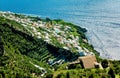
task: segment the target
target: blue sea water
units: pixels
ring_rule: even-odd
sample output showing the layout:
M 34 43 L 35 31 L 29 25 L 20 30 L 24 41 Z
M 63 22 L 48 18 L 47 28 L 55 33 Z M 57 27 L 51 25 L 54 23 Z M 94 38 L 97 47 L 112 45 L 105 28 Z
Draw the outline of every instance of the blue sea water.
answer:
M 88 38 L 90 43 L 94 45 L 95 49 L 100 52 L 101 55 L 102 56 L 100 57 L 113 59 L 120 60 L 120 0 L 0 0 L 0 10 L 3 11 L 9 11 L 17 13 L 21 13 L 28 14 L 38 15 L 42 17 L 58 18 L 63 19 L 66 21 L 68 21 L 78 25 L 82 27 L 87 28 L 88 31 L 86 35 L 87 35 Z

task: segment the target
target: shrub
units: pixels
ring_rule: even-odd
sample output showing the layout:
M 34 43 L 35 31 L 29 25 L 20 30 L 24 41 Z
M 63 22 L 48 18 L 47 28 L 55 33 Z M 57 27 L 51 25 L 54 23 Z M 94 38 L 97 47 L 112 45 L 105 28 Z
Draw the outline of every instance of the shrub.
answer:
M 108 60 L 104 59 L 106 60 L 103 60 L 101 64 L 102 64 L 103 68 L 107 68 L 108 66 Z

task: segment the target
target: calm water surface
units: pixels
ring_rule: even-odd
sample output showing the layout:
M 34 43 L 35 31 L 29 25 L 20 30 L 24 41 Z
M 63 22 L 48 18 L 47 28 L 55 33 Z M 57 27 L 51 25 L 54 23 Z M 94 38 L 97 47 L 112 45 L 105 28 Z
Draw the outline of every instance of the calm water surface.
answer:
M 0 10 L 3 11 L 11 11 L 17 13 L 33 14 L 38 15 L 43 17 L 58 18 L 65 19 L 63 20 L 68 21 L 76 24 L 86 28 L 88 29 L 87 36 L 89 40 L 90 43 L 94 45 L 95 49 L 100 52 L 102 58 L 109 58 L 118 60 L 119 59 L 120 61 L 120 0 L 0 0 Z

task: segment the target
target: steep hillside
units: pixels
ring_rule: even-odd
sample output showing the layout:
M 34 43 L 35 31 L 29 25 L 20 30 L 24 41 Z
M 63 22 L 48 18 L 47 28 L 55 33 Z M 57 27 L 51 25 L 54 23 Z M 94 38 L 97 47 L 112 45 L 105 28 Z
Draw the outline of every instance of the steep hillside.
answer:
M 53 45 L 49 44 L 42 39 L 38 39 L 37 37 L 33 37 L 30 32 L 26 29 L 20 24 L 14 21 L 7 19 L 3 17 L 0 17 L 0 53 L 1 57 L 0 61 L 0 65 L 1 71 L 0 69 L 1 74 L 0 76 L 4 78 L 9 77 L 39 77 L 43 75 L 47 70 L 47 73 L 52 71 L 51 69 L 55 67 L 50 67 L 47 63 L 48 59 L 55 59 L 55 61 L 57 61 L 61 59 L 64 59 L 64 63 L 65 61 L 69 61 L 77 58 L 78 56 L 70 51 L 62 48 L 61 47 L 57 47 Z M 44 70 L 39 69 L 39 68 L 38 65 L 46 71 L 42 72 Z
M 48 50 L 46 49 L 47 47 L 45 43 L 45 42 L 38 40 L 41 42 L 36 42 L 37 39 L 35 39 L 28 35 L 26 31 L 20 31 L 23 29 L 18 27 L 20 26 L 20 25 L 13 21 L 8 20 L 1 17 L 0 22 L 0 29 L 1 43 L 4 43 L 2 44 L 1 45 L 1 50 L 3 50 L 3 46 L 4 47 L 4 51 L 2 51 L 0 59 L 0 68 L 1 76 L 4 78 L 10 77 L 14 78 L 14 77 L 18 78 L 25 77 L 32 77 L 34 73 L 36 77 L 37 76 L 40 76 L 42 74 L 41 70 L 34 66 L 36 65 L 40 66 L 44 68 L 45 66 L 46 71 L 47 71 L 49 66 L 44 63 L 39 61 L 38 63 L 37 59 L 38 60 L 43 56 L 38 54 L 41 52 L 45 52 L 45 53 L 50 55 L 51 56 Z M 34 49 L 36 49 L 43 50 L 39 52 Z M 41 46 L 44 47 L 40 49 L 40 47 L 38 48 L 35 47 L 39 47 L 37 46 Z M 46 59 L 44 58 L 40 59 L 42 60 Z M 19 28 L 14 28 L 15 26 Z M 36 55 L 32 53 L 35 53 L 36 51 Z M 19 29 L 19 30 L 16 29 L 20 28 Z M 38 55 L 40 56 L 35 56 Z M 34 58 L 37 57 L 39 58 Z
M 89 44 L 85 35 L 86 29 L 80 27 L 70 23 L 64 21 L 59 19 L 55 20 L 52 20 L 48 18 L 44 19 L 42 19 L 39 17 L 35 17 L 18 14 L 6 12 L 0 12 L 0 78 L 39 78 L 43 77 L 52 78 L 71 78 L 74 76 L 75 78 L 84 77 L 88 77 L 93 78 L 98 77 L 113 77 L 116 73 L 119 78 L 119 72 L 120 67 L 115 65 L 119 64 L 119 61 L 109 61 L 110 64 L 111 62 L 112 69 L 108 68 L 108 61 L 105 61 L 99 58 L 99 54 L 95 51 L 93 46 Z M 103 67 L 105 67 L 105 70 L 96 68 L 98 69 L 84 69 L 82 65 L 80 63 L 72 65 L 70 65 L 70 64 L 78 59 L 78 57 L 82 57 L 83 56 L 92 56 L 96 57 L 98 62 L 102 62 Z M 112 70 L 112 75 L 110 75 Z M 118 70 L 119 71 L 114 71 L 114 70 Z M 80 54 L 83 53 L 82 55 Z
M 21 25 L 16 23 L 16 22 L 5 19 L 4 20 L 5 20 L 3 23 L 3 20 L 1 24 L 0 28 L 1 32 L 0 34 L 5 42 L 6 46 L 8 41 L 10 44 L 11 45 L 16 48 L 23 54 L 36 59 L 43 62 L 44 60 L 45 62 L 47 58 L 51 58 L 58 57 L 58 54 L 59 56 L 61 52 L 59 51 L 61 48 L 48 44 L 48 43 L 41 39 L 39 39 L 35 37 L 33 37 L 29 34 L 27 34 L 27 30 L 20 28 L 16 28 L 18 27 L 22 27 Z M 62 57 L 66 51 L 69 55 L 70 52 L 71 56 L 72 54 L 69 50 L 69 52 L 67 50 L 63 49 L 63 53 Z M 65 56 L 67 60 L 67 58 L 70 56 Z M 0 19 L 2 20 L 2 18 Z

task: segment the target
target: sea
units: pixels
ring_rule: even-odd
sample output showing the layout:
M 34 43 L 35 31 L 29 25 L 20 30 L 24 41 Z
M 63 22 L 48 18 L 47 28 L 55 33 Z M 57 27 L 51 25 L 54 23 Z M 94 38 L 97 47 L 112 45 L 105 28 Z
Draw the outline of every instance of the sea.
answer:
M 88 31 L 86 34 L 87 37 L 89 41 L 89 43 L 93 45 L 96 51 L 97 50 L 99 52 L 101 57 L 106 59 L 119 60 L 120 60 L 120 0 L 0 0 L 0 11 L 7 11 L 24 14 L 36 15 L 45 18 L 43 17 L 48 17 L 52 19 L 62 19 L 68 22 L 71 22 L 77 25 L 87 29 Z

